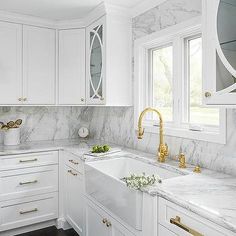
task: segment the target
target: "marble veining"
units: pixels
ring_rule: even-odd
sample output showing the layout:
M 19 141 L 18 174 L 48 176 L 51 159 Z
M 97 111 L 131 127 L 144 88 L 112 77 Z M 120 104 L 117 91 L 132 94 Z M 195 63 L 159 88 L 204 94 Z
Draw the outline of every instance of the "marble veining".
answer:
M 62 150 L 73 153 L 86 162 L 96 161 L 97 160 L 105 160 L 109 158 L 120 158 L 118 157 L 132 158 L 172 171 L 180 173 L 182 176 L 170 179 L 166 179 L 161 183 L 141 190 L 154 196 L 160 196 L 180 206 L 229 230 L 236 233 L 236 177 L 206 169 L 202 169 L 202 174 L 197 174 L 193 173 L 194 166 L 188 165 L 186 169 L 184 170 L 178 168 L 178 163 L 169 159 L 167 163 L 157 163 L 155 155 L 145 153 L 140 151 L 118 146 L 116 144 L 108 143 L 113 147 L 120 148 L 123 150 L 119 153 L 111 154 L 107 156 L 97 158 L 85 155 L 94 144 L 103 143 L 103 140 L 92 140 L 94 139 L 82 140 L 75 139 L 71 140 L 64 140 L 44 141 L 32 142 L 13 147 L 8 147 L 0 146 L 0 160 L 3 155 L 26 153 L 33 152 L 57 150 Z

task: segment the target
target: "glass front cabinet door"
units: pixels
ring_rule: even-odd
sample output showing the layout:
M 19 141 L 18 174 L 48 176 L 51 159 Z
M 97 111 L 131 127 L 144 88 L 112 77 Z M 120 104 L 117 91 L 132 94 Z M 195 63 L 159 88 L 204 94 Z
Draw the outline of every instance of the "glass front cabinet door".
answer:
M 87 27 L 87 56 L 88 54 L 87 61 L 87 100 L 88 104 L 94 105 L 105 104 L 105 75 L 104 71 L 105 67 L 105 32 L 104 34 L 105 28 L 105 18 L 101 18 L 101 19 L 97 21 L 91 25 Z
M 236 105 L 236 0 L 205 0 L 203 3 L 203 71 L 203 82 L 204 80 L 203 89 L 204 103 L 208 105 L 221 105 L 232 106 Z

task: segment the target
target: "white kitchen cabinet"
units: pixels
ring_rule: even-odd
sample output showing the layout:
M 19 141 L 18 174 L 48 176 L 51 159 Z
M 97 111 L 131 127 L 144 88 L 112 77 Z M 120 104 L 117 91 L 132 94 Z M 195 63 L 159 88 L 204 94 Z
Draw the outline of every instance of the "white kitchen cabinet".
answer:
M 80 173 L 71 168 L 66 166 L 65 169 L 65 177 L 66 175 L 65 186 L 66 190 L 65 197 L 65 215 L 66 219 L 68 222 L 80 236 L 83 236 L 85 227 L 84 226 L 84 203 L 85 205 L 84 198 L 84 186 L 83 175 Z
M 236 6 L 235 1 L 231 1 L 232 4 L 227 3 L 227 1 L 219 0 L 205 0 L 203 3 L 203 42 L 203 93 L 204 95 L 203 100 L 206 105 L 220 105 L 232 106 L 236 105 Z
M 108 14 L 86 27 L 86 53 L 87 57 L 86 62 L 86 68 L 87 104 L 92 105 L 121 106 L 128 106 L 132 105 L 132 92 L 131 59 L 132 61 L 131 52 L 132 45 L 131 38 L 132 40 L 131 27 L 131 22 L 129 18 L 115 16 Z
M 19 104 L 22 102 L 18 100 L 22 98 L 22 26 L 18 24 L 2 22 L 0 22 L 0 81 L 0 86 L 1 90 L 0 97 L 0 104 L 4 105 L 15 104 Z
M 178 236 L 172 232 L 161 225 L 159 223 L 158 228 L 158 236 Z
M 130 231 L 119 222 L 115 219 L 111 217 L 111 216 L 98 206 L 94 204 L 91 200 L 87 199 L 86 204 L 86 236 L 135 236 Z
M 58 83 L 59 89 L 59 97 L 58 101 L 60 105 L 81 105 L 85 104 L 86 100 L 85 91 L 85 29 L 73 29 L 69 30 L 60 30 L 59 33 L 59 85 Z
M 159 212 L 158 210 L 159 216 L 159 236 L 164 236 L 168 235 L 173 236 L 175 235 L 180 236 L 187 236 L 191 235 L 204 236 L 235 236 L 236 234 L 227 230 L 212 222 L 177 205 L 162 198 L 159 198 Z M 167 229 L 167 234 L 161 234 L 162 232 L 166 232 Z M 163 229 L 162 227 L 163 225 L 166 229 Z M 171 234 L 172 231 L 175 234 Z
M 37 104 L 50 105 L 55 104 L 55 84 L 56 76 L 55 78 L 56 66 L 56 35 L 55 30 L 51 29 L 24 25 L 23 28 L 23 104 L 39 105 Z
M 0 72 L 1 76 L 0 81 L 1 92 L 0 97 L 0 105 L 50 105 L 55 104 L 55 90 L 56 54 L 56 37 L 55 30 L 51 29 L 4 22 L 0 22 L 0 48 L 1 52 L 0 59 Z

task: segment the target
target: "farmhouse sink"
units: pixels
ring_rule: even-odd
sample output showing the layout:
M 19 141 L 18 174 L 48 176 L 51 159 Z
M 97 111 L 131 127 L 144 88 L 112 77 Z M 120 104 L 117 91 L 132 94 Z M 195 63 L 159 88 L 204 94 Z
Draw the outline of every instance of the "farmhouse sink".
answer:
M 125 183 L 121 180 L 124 177 L 130 176 L 132 174 L 140 174 L 145 173 L 146 175 L 150 175 L 155 174 L 160 176 L 163 180 L 176 177 L 181 176 L 181 174 L 167 170 L 163 168 L 134 159 L 125 157 L 120 158 L 115 158 L 113 159 L 90 162 L 86 163 L 85 168 L 85 176 L 86 194 L 93 198 L 117 216 L 121 218 L 125 222 L 137 230 L 142 230 L 142 221 L 143 199 L 143 193 L 139 191 L 128 188 Z

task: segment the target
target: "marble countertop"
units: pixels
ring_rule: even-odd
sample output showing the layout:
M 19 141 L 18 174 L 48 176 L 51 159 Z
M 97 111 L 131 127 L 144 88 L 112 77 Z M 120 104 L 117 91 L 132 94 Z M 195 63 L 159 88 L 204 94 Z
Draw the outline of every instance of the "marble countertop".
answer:
M 130 149 L 122 148 L 122 152 L 106 156 L 106 158 L 119 158 L 119 156 L 138 159 L 151 164 L 180 173 L 182 176 L 166 180 L 162 183 L 142 190 L 154 196 L 157 195 L 166 199 L 221 226 L 236 233 L 236 177 L 228 175 L 205 169 L 203 169 L 201 174 L 193 173 L 194 167 L 189 165 L 186 169 L 179 169 L 177 161 L 168 160 L 167 163 L 157 163 L 154 155 Z M 0 146 L 0 156 L 5 155 L 18 154 L 34 152 L 61 150 L 68 151 L 78 156 L 85 161 L 94 161 L 102 158 L 96 158 L 85 155 L 93 144 L 99 144 L 99 140 L 80 140 L 69 140 L 47 141 L 32 142 L 10 147 Z M 117 145 L 110 144 L 112 147 Z

